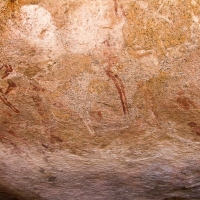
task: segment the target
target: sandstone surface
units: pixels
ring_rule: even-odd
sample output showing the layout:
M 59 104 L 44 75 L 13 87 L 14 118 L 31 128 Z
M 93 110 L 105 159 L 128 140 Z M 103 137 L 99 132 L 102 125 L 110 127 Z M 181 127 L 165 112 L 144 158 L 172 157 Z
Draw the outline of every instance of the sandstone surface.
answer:
M 200 0 L 43 0 L 0 0 L 0 148 L 0 200 L 21 200 L 25 199 L 42 200 L 174 200 L 193 200 L 200 199 L 200 14 Z

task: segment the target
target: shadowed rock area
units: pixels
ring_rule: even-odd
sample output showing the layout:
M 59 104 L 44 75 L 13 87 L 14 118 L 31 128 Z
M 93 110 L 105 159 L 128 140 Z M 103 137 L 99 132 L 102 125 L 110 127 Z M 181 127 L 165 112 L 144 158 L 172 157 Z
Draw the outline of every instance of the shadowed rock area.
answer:
M 200 59 L 200 2 L 196 0 L 135 0 L 58 0 L 0 0 L 0 146 L 0 200 L 108 200 L 200 200 Z

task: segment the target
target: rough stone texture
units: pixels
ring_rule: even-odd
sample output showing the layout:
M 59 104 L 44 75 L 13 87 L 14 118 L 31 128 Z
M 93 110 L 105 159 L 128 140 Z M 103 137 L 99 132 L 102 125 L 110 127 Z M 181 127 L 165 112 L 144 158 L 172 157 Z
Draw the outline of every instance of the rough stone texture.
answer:
M 0 0 L 0 113 L 0 200 L 16 200 L 31 199 L 40 200 L 73 200 L 77 199 L 94 200 L 191 200 L 200 199 L 200 46 L 200 0 L 58 0 Z

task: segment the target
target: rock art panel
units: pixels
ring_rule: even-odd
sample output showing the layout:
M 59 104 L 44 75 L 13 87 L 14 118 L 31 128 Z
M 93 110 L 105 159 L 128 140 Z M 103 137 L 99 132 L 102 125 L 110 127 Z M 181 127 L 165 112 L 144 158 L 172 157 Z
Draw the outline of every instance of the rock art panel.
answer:
M 0 198 L 5 199 L 9 194 L 11 199 L 15 196 L 19 199 L 43 199 L 47 200 L 84 199 L 134 199 L 138 200 L 199 199 L 200 171 L 199 155 L 200 133 L 200 99 L 199 36 L 200 2 L 196 0 L 141 0 L 137 1 L 125 0 L 62 0 L 58 1 L 50 0 L 5 0 L 0 2 L 0 119 Z

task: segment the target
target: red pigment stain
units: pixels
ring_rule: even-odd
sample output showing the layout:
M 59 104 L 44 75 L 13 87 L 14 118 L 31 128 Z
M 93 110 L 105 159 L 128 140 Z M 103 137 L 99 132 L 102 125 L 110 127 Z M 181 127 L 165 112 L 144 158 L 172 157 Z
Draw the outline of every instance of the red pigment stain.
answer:
M 19 113 L 21 112 L 13 106 L 7 99 L 5 96 L 1 95 L 0 96 L 0 100 L 7 106 L 11 108 L 14 112 Z
M 53 135 L 50 135 L 50 142 L 52 143 L 56 143 L 56 142 L 60 143 L 64 141 L 63 140 L 57 136 Z
M 101 111 L 98 111 L 99 121 L 101 121 L 102 117 Z
M 48 146 L 42 143 L 42 146 L 45 148 L 50 148 Z
M 108 46 L 106 47 L 110 47 L 110 43 L 109 40 L 106 40 L 102 43 L 105 44 Z
M 15 138 L 19 139 L 19 140 L 23 141 L 23 142 L 26 146 L 27 144 L 27 143 L 22 140 L 22 138 L 18 136 L 11 130 L 7 131 L 8 130 L 4 130 L 8 133 L 6 135 L 4 134 L 0 135 L 0 140 L 3 142 L 4 139 L 6 141 L 14 147 L 14 149 L 16 152 L 17 153 L 18 152 L 19 153 L 22 151 L 18 148 L 17 144 L 14 143 L 12 138 L 9 138 L 7 137 L 8 135 L 9 134 Z
M 196 127 L 192 128 L 192 131 L 198 134 L 199 136 L 200 134 L 200 127 L 198 126 L 194 126 Z
M 17 145 L 13 142 L 11 142 L 13 141 L 9 139 L 4 136 L 0 135 L 0 139 L 3 143 L 3 140 L 7 141 L 8 143 L 14 147 L 13 152 L 18 153 L 16 154 L 20 155 L 18 154 L 22 152 L 21 149 L 19 149 Z
M 3 111 L 4 115 L 6 115 L 10 117 L 12 117 L 12 116 L 9 112 L 5 111 Z
M 126 14 L 124 10 L 124 7 L 121 3 L 120 7 L 122 11 L 122 14 L 125 18 Z
M 16 87 L 18 86 L 16 84 L 10 80 L 8 80 L 8 87 L 5 93 L 5 95 L 6 95 Z
M 19 138 L 22 139 L 13 132 L 15 131 L 10 130 L 8 131 L 6 131 L 14 137 Z
M 186 110 L 189 110 L 191 106 L 192 104 L 193 106 L 193 102 L 186 97 L 181 97 L 183 96 L 179 97 L 178 97 L 176 101 L 177 101 L 177 104 L 178 102 L 181 106 L 182 107 Z
M 4 68 L 6 69 L 2 77 L 2 79 L 6 78 L 12 71 L 13 73 L 13 69 L 11 65 L 3 65 L 0 69 L 0 70 Z
M 43 115 L 42 108 L 41 109 L 42 105 L 42 99 L 38 96 L 33 96 L 32 98 L 35 104 L 38 109 L 39 114 L 42 115 Z
M 108 77 L 113 81 L 116 88 L 118 92 L 121 102 L 124 114 L 125 114 L 129 113 L 128 108 L 127 100 L 125 92 L 124 86 L 122 81 L 117 74 L 113 74 L 115 73 L 111 70 L 112 64 L 110 58 L 109 60 L 109 64 L 106 70 L 105 70 Z
M 6 106 L 7 106 L 11 108 L 14 112 L 19 113 L 20 111 L 13 106 L 7 99 L 5 96 L 6 95 L 15 87 L 17 87 L 15 83 L 9 80 L 8 81 L 8 87 L 4 95 L 2 88 L 0 88 L 0 94 L 1 92 L 0 99 Z M 5 71 L 2 77 L 2 79 L 6 78 L 9 74 L 13 72 L 13 69 L 11 65 L 6 65 L 4 64 L 0 69 L 1 71 L 4 67 L 5 69 Z
M 187 125 L 191 127 L 192 131 L 199 135 L 200 135 L 200 126 L 199 126 L 194 122 L 189 122 Z
M 187 125 L 191 127 L 194 127 L 198 125 L 194 122 L 189 122 Z
M 101 111 L 94 111 L 96 112 L 91 112 L 90 115 L 93 119 L 94 117 L 94 120 L 100 122 L 102 119 L 102 115 Z
M 45 89 L 32 84 L 30 84 L 34 87 L 32 89 L 35 91 L 40 92 L 40 91 L 44 92 L 45 90 Z
M 118 5 L 117 0 L 113 0 L 114 2 L 114 8 L 116 16 L 118 15 Z
M 24 141 L 23 140 L 22 138 L 17 135 L 14 131 L 10 130 L 6 132 L 8 133 L 14 137 L 22 141 L 23 141 L 23 143 L 27 145 L 28 144 Z

